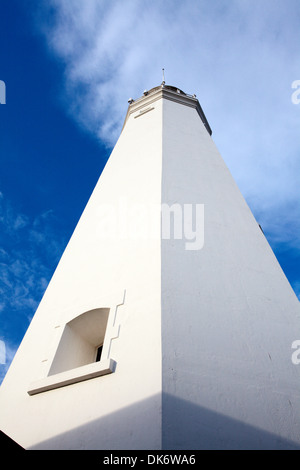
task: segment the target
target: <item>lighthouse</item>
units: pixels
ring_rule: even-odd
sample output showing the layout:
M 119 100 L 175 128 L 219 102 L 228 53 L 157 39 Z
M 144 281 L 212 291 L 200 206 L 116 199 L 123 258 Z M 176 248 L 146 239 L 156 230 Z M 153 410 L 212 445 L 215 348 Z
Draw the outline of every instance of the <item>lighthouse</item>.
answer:
M 216 147 L 208 121 L 197 97 L 163 83 L 145 92 L 140 98 L 130 100 L 121 134 L 74 231 L 0 389 L 0 429 L 26 449 L 103 450 L 126 449 L 300 449 L 300 368 L 293 364 L 291 345 L 300 335 L 300 304 L 259 226 Z

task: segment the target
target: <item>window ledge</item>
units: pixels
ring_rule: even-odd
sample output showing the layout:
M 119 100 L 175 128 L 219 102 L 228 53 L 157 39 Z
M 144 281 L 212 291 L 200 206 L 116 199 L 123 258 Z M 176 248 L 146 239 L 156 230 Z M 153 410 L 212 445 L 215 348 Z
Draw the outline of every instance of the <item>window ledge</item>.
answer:
M 106 360 L 89 364 L 70 370 L 47 377 L 38 381 L 31 383 L 27 392 L 30 395 L 34 395 L 43 392 L 58 388 L 83 381 L 87 380 L 114 372 L 116 364 L 115 360 L 109 359 Z

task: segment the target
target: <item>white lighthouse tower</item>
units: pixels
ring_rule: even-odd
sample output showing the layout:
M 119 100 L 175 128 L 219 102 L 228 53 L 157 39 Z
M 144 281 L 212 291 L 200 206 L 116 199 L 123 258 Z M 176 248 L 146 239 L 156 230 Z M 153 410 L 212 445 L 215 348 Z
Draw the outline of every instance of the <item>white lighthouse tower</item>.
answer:
M 0 389 L 0 429 L 26 449 L 300 449 L 300 369 L 291 362 L 291 345 L 300 335 L 300 304 L 279 265 L 267 241 L 222 159 L 212 139 L 210 127 L 197 99 L 163 82 L 136 100 L 131 100 L 121 135 L 83 213 Z

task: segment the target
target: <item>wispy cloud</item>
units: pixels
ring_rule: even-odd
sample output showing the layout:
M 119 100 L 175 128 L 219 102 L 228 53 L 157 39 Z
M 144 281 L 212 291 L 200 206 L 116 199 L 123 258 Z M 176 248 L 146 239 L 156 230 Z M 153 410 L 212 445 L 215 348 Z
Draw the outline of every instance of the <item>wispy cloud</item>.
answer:
M 272 95 L 282 78 L 298 72 L 297 47 L 294 34 L 298 24 L 296 17 L 300 12 L 296 0 L 277 1 L 274 8 L 274 1 L 252 2 L 240 0 L 207 2 L 202 0 L 196 1 L 154 1 L 149 3 L 139 0 L 120 1 L 74 0 L 50 0 L 47 4 L 43 22 L 42 27 L 51 51 L 62 60 L 65 66 L 65 86 L 70 99 L 70 110 L 83 124 L 96 131 L 99 124 L 101 138 L 111 140 L 108 129 L 103 131 L 101 121 L 111 121 L 113 127 L 120 129 L 120 118 L 131 94 L 141 93 L 145 87 L 151 87 L 159 83 L 161 78 L 161 67 L 165 66 L 168 81 L 178 85 L 185 85 L 186 91 L 203 92 L 210 100 L 212 95 L 223 103 L 227 97 L 236 104 L 242 100 L 244 106 L 251 103 L 249 96 L 253 95 L 257 104 L 261 103 L 261 98 L 271 98 L 274 104 L 281 97 Z
M 6 366 L 10 363 L 10 358 L 14 353 L 18 345 L 16 338 L 20 340 L 25 332 L 47 286 L 54 269 L 61 255 L 66 242 L 65 238 L 60 235 L 59 227 L 51 211 L 44 212 L 32 220 L 28 217 L 16 211 L 9 201 L 8 202 L 1 192 L 0 205 L 0 339 L 8 344 Z M 4 365 L 0 371 L 4 372 Z
M 6 340 L 4 343 L 4 352 L 3 350 L 4 355 L 3 359 L 3 363 L 0 363 L 0 385 L 4 378 L 13 359 L 15 355 L 17 349 L 19 345 Z
M 45 289 L 47 282 L 52 274 L 52 270 L 61 255 L 65 240 L 60 239 L 52 212 L 48 211 L 31 220 L 26 216 L 16 212 L 9 202 L 2 196 L 0 202 L 0 244 L 6 248 L 0 248 L 0 277 L 1 311 L 7 308 L 14 309 L 28 307 L 30 311 L 34 311 Z M 23 250 L 25 245 L 28 250 Z

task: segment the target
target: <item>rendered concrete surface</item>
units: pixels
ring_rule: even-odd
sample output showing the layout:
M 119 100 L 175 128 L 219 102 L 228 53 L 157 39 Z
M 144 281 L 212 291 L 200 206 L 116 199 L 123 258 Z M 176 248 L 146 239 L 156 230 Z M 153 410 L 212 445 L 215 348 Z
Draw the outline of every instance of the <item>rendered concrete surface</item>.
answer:
M 146 93 L 139 99 L 130 103 L 121 135 L 82 215 L 0 389 L 0 429 L 28 449 L 300 449 L 300 369 L 291 362 L 291 343 L 300 337 L 300 304 L 279 265 L 268 243 L 228 170 L 213 141 L 209 125 L 197 99 L 164 84 Z M 188 250 L 185 237 L 162 237 L 161 205 L 169 207 L 201 207 L 204 217 L 200 243 Z M 92 363 L 96 346 L 103 342 L 102 365 Z M 61 386 L 59 380 L 73 380 L 69 385 Z M 35 384 L 47 387 L 37 394 Z M 106 370 L 107 375 L 88 375 Z M 80 377 L 80 367 L 88 374 Z

